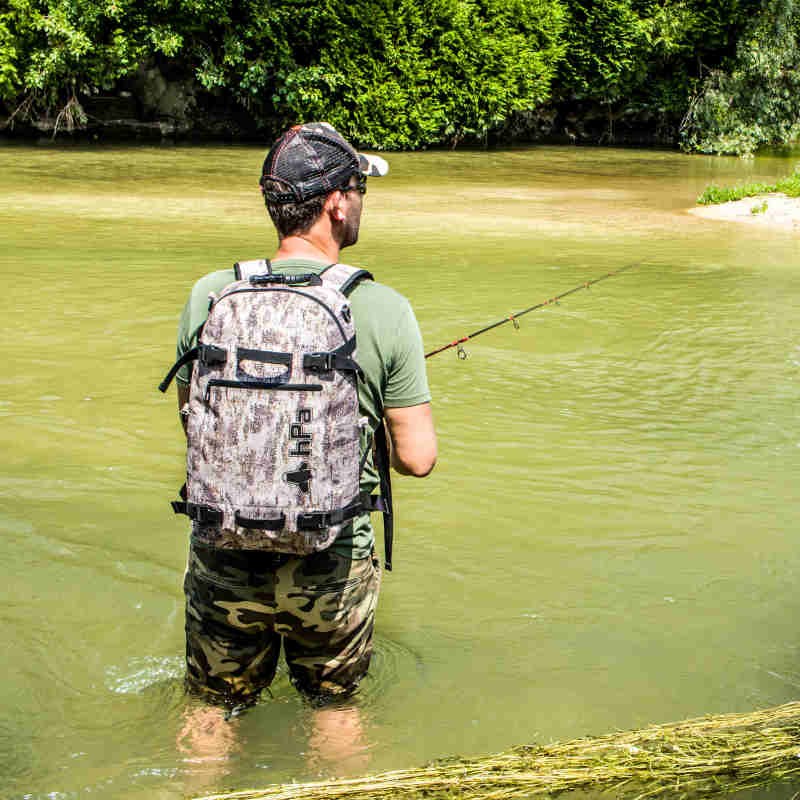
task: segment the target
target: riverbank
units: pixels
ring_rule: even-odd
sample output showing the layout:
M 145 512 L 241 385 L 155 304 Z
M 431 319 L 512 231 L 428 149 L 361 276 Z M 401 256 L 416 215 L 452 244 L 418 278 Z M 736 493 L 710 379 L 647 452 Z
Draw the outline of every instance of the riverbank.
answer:
M 733 222 L 792 230 L 800 230 L 800 198 L 788 196 L 782 193 L 767 193 L 719 204 L 698 206 L 688 209 L 689 213 L 699 217 L 720 221 Z
M 34 111 L 24 104 L 13 108 L 0 101 L 0 139 L 31 141 L 50 138 L 66 141 L 101 141 L 109 143 L 153 142 L 242 143 L 270 141 L 286 127 L 286 116 L 278 114 L 272 117 L 254 114 L 226 92 L 211 93 L 198 86 L 195 80 L 184 75 L 170 78 L 155 67 L 141 68 L 116 90 L 88 95 L 78 93 L 66 108 Z M 666 112 L 656 113 L 649 109 L 611 111 L 607 105 L 597 100 L 554 99 L 529 110 L 510 112 L 504 123 L 486 131 L 478 131 L 417 145 L 419 149 L 439 148 L 503 146 L 534 143 L 542 144 L 605 145 L 674 148 L 678 146 L 680 114 Z M 354 143 L 367 146 L 355 136 Z

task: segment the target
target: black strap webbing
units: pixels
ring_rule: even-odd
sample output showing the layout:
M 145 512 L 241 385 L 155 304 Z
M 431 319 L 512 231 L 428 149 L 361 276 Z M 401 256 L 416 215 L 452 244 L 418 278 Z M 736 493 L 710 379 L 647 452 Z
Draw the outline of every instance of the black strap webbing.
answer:
M 356 343 L 356 338 L 352 337 L 341 346 L 332 351 L 317 352 L 304 354 L 302 362 L 303 368 L 309 371 L 328 371 L 336 369 L 342 371 L 355 371 L 363 381 L 365 376 L 359 364 L 349 356 L 355 351 Z
M 201 524 L 220 524 L 224 518 L 222 512 L 209 506 L 195 504 L 183 501 L 174 501 L 170 504 L 176 514 L 184 514 L 193 520 Z M 279 517 L 272 519 L 243 518 L 237 510 L 235 517 L 235 524 L 241 527 L 249 529 L 272 530 L 281 530 L 285 524 L 285 517 L 282 513 Z
M 347 356 L 352 355 L 356 348 L 356 338 L 357 337 L 353 336 L 334 351 L 337 354 Z
M 261 363 L 277 364 L 279 365 L 290 366 L 292 361 L 292 354 L 290 353 L 248 348 L 236 347 L 237 359 L 237 363 L 244 361 L 255 361 Z
M 255 286 L 263 286 L 272 284 L 290 286 L 320 286 L 323 282 L 317 273 L 307 273 L 296 275 L 281 273 L 272 273 L 267 275 L 254 275 L 249 278 L 250 283 Z
M 355 501 L 342 508 L 327 512 L 311 512 L 297 515 L 297 526 L 298 530 L 308 531 L 323 530 L 334 525 L 338 525 L 350 520 L 362 513 L 371 509 L 372 505 L 370 498 L 360 495 Z
M 361 494 L 354 502 L 343 508 L 328 512 L 312 512 L 298 515 L 298 529 L 308 531 L 321 530 L 350 520 L 366 511 L 385 511 L 385 505 L 382 497 Z M 203 524 L 220 524 L 224 518 L 222 512 L 212 507 L 188 502 L 184 501 L 173 501 L 171 505 L 175 514 L 184 514 L 193 520 Z M 243 517 L 238 510 L 235 515 L 235 524 L 243 528 L 278 531 L 284 528 L 286 519 L 284 514 L 272 519 Z
M 170 504 L 176 514 L 185 514 L 191 519 L 201 524 L 219 524 L 223 521 L 223 516 L 222 512 L 211 507 L 182 501 L 174 501 Z
M 384 505 L 383 512 L 384 534 L 385 567 L 387 571 L 392 571 L 393 527 L 393 508 L 390 469 L 390 458 L 387 438 L 384 424 L 382 420 L 375 432 L 375 460 L 380 482 L 380 494 Z
M 168 387 L 181 367 L 199 357 L 199 346 L 195 346 L 189 350 L 182 356 L 178 359 L 158 386 L 160 392 L 165 393 Z
M 169 385 L 181 367 L 190 362 L 195 360 L 199 360 L 206 365 L 221 365 L 226 363 L 227 357 L 227 351 L 223 348 L 212 345 L 208 345 L 200 344 L 190 349 L 177 360 L 158 387 L 159 391 L 165 393 Z

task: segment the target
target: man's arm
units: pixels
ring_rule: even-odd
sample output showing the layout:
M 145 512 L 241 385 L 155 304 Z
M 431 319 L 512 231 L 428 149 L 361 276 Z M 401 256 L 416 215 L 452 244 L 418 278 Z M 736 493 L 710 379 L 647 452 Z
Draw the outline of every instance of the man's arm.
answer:
M 384 413 L 391 444 L 391 459 L 393 468 L 401 474 L 424 477 L 430 473 L 436 463 L 437 455 L 437 443 L 430 402 L 407 407 L 385 408 Z

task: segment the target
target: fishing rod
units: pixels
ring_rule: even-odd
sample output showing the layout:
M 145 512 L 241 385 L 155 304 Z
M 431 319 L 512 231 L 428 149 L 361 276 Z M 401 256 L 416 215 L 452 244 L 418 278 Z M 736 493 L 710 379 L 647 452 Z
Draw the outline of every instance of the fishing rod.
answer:
M 512 322 L 515 328 L 519 329 L 518 318 L 538 309 L 557 303 L 562 299 L 581 290 L 588 289 L 594 285 L 617 275 L 639 265 L 639 261 L 622 267 L 597 278 L 587 281 L 573 288 L 546 300 L 503 318 L 489 325 L 424 354 L 427 359 L 456 346 L 458 358 L 464 360 L 468 355 L 462 344 L 507 323 Z

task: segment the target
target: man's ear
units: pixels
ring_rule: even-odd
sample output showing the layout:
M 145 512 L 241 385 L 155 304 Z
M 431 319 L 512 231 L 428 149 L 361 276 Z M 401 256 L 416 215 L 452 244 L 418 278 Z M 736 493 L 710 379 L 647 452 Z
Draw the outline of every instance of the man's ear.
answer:
M 326 208 L 331 215 L 333 220 L 337 222 L 342 222 L 346 219 L 346 215 L 342 207 L 342 201 L 344 197 L 344 194 L 338 191 L 334 191 L 326 198 Z
M 332 219 L 333 219 L 340 223 L 344 218 L 340 207 L 342 198 L 341 192 L 331 192 L 325 199 L 325 205 L 321 208 L 326 214 L 330 214 Z

